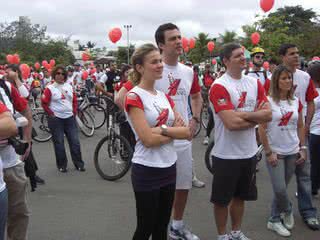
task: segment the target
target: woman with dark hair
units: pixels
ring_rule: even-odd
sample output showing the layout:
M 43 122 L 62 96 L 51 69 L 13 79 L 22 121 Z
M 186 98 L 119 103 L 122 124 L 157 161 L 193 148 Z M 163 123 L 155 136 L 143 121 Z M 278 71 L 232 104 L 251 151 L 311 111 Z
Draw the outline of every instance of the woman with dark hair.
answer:
M 269 173 L 274 193 L 274 197 L 271 209 L 271 215 L 267 224 L 267 228 L 282 236 L 286 237 L 291 235 L 290 231 L 294 226 L 294 222 L 292 206 L 287 193 L 287 187 L 293 174 L 295 173 L 296 169 L 303 167 L 306 160 L 307 148 L 305 145 L 304 128 L 302 110 L 302 105 L 297 97 L 294 96 L 294 90 L 292 72 L 286 67 L 281 65 L 274 69 L 271 82 L 270 94 L 268 98 L 272 109 L 272 121 L 265 124 L 260 124 L 259 129 L 259 133 L 260 139 L 264 147 L 266 155 L 266 163 Z
M 63 66 L 57 66 L 52 72 L 52 78 L 55 82 L 48 85 L 45 89 L 42 98 L 42 104 L 43 108 L 47 113 L 49 115 L 48 124 L 52 134 L 52 139 L 53 141 L 57 167 L 60 172 L 67 172 L 67 158 L 64 143 L 64 133 L 66 136 L 69 144 L 72 160 L 75 166 L 78 171 L 85 171 L 84 164 L 81 153 L 78 131 L 75 118 L 77 110 L 77 97 L 71 85 L 66 83 L 67 73 Z
M 153 44 L 146 44 L 135 50 L 132 59 L 133 71 L 131 74 L 131 80 L 135 86 L 127 95 L 125 102 L 125 108 L 128 115 L 128 120 L 134 131 L 137 141 L 132 161 L 132 183 L 136 201 L 137 226 L 132 240 L 148 240 L 151 235 L 153 240 L 163 240 L 167 239 L 167 229 L 170 218 L 175 193 L 176 173 L 176 163 L 177 157 L 175 149 L 173 145 L 173 139 L 186 139 L 190 137 L 190 132 L 189 128 L 184 126 L 184 123 L 175 111 L 174 103 L 169 96 L 160 91 L 155 90 L 155 82 L 162 78 L 163 66 L 159 50 Z
M 129 72 L 131 68 L 131 66 L 127 64 L 126 64 L 122 66 L 120 72 L 120 80 L 119 82 L 115 84 L 114 90 L 117 92 L 121 91 L 120 90 L 123 86 L 128 80 Z
M 319 94 L 319 96 L 314 99 L 315 108 L 315 112 L 310 126 L 309 147 L 310 152 L 311 170 L 311 178 L 312 194 L 317 196 L 320 185 L 320 131 L 320 61 L 312 62 L 309 66 L 307 70 L 312 79 L 317 91 Z

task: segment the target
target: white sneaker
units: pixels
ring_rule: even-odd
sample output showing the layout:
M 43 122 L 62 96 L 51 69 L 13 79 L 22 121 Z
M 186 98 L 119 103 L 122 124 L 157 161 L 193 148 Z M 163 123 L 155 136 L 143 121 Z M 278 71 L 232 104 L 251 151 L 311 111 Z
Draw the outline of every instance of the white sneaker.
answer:
M 292 230 L 294 226 L 294 219 L 292 211 L 291 213 L 285 213 L 281 215 L 281 219 L 283 220 L 283 224 L 288 230 Z
M 184 225 L 181 229 L 178 230 L 173 228 L 174 227 L 170 226 L 169 233 L 169 235 L 170 239 L 179 240 L 200 240 L 200 238 L 194 234 Z
M 290 236 L 291 234 L 282 224 L 281 222 L 272 222 L 268 221 L 267 226 L 268 229 L 273 231 L 277 233 L 277 234 L 281 236 L 286 237 Z
M 199 178 L 198 180 L 196 176 L 194 176 L 192 182 L 193 187 L 201 188 L 205 187 L 205 183 L 199 180 Z
M 230 234 L 229 236 L 230 240 L 250 240 L 249 238 L 244 235 L 244 233 L 240 231 L 239 234 L 236 235 L 236 236 L 231 233 Z
M 206 136 L 203 141 L 203 145 L 208 145 L 209 141 L 209 137 L 207 136 Z

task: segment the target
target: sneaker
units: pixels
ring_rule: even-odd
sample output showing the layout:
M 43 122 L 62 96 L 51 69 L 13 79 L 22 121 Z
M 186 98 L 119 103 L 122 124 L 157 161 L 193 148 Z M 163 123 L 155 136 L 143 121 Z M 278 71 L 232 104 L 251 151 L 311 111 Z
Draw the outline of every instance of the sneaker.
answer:
M 205 187 L 205 183 L 201 181 L 194 176 L 192 182 L 193 187 L 201 188 Z
M 169 234 L 170 239 L 177 240 L 199 240 L 201 239 L 194 234 L 185 226 L 184 226 L 180 229 L 179 230 L 175 229 L 171 226 L 170 225 Z
M 66 173 L 68 171 L 67 168 L 59 168 L 59 171 L 63 173 Z
M 209 141 L 209 137 L 207 136 L 206 136 L 203 141 L 203 145 L 208 145 Z
M 79 171 L 84 172 L 87 170 L 83 167 L 77 167 L 76 169 Z
M 305 220 L 306 225 L 312 230 L 316 231 L 320 230 L 320 226 L 319 222 L 317 218 L 309 218 Z
M 271 230 L 275 232 L 279 235 L 285 237 L 287 237 L 291 235 L 291 233 L 285 228 L 281 222 L 270 222 L 270 220 L 267 224 L 267 228 L 270 230 Z
M 243 232 L 239 231 L 241 232 L 235 236 L 231 234 L 229 236 L 230 240 L 251 240 L 249 238 L 245 236 Z
M 283 222 L 284 227 L 289 230 L 292 230 L 294 226 L 294 219 L 292 211 L 291 213 L 285 213 L 281 215 L 281 218 Z

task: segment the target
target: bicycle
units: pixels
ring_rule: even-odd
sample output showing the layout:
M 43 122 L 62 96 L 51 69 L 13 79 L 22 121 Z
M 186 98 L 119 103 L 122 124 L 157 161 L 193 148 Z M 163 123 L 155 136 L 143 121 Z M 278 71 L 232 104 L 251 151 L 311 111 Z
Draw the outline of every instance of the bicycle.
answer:
M 131 160 L 133 156 L 133 149 L 127 139 L 119 134 L 119 125 L 124 122 L 126 119 L 124 114 L 112 100 L 107 97 L 103 97 L 107 104 L 106 104 L 108 113 L 106 122 L 107 128 L 107 135 L 100 140 L 95 149 L 94 154 L 94 165 L 98 173 L 102 178 L 106 180 L 113 181 L 117 180 L 121 178 L 127 173 L 130 168 L 131 164 Z

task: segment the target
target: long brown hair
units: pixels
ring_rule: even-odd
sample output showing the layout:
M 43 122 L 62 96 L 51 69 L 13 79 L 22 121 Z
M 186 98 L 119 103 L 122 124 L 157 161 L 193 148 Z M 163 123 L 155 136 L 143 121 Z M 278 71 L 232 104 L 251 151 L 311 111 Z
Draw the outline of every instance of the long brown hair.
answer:
M 272 74 L 270 90 L 269 89 L 269 94 L 273 100 L 277 103 L 281 102 L 280 101 L 280 94 L 279 83 L 280 77 L 282 73 L 287 73 L 292 79 L 292 85 L 287 95 L 287 99 L 290 105 L 290 100 L 293 100 L 294 98 L 294 92 L 293 79 L 293 75 L 291 71 L 285 66 L 284 65 L 280 65 L 276 67 Z
M 135 50 L 131 58 L 131 62 L 133 67 L 133 69 L 129 74 L 128 78 L 133 84 L 135 86 L 139 84 L 142 76 L 141 75 L 137 70 L 136 67 L 136 65 L 143 65 L 145 56 L 151 52 L 154 51 L 159 51 L 159 49 L 152 44 L 144 44 Z

